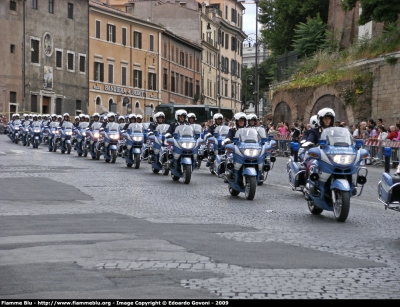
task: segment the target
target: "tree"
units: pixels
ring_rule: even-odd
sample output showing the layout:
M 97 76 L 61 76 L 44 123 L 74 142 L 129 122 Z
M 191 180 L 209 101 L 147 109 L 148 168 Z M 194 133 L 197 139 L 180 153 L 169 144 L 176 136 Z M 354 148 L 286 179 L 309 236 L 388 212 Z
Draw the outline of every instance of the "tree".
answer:
M 400 12 L 400 1 L 396 0 L 342 0 L 341 4 L 344 11 L 349 11 L 356 7 L 357 2 L 360 1 L 360 6 L 362 10 L 358 23 L 360 25 L 364 25 L 371 21 L 382 22 L 386 25 L 397 22 Z
M 323 22 L 327 23 L 328 18 L 329 0 L 261 0 L 259 4 L 260 9 L 259 20 L 264 27 L 261 31 L 263 42 L 267 44 L 269 48 L 274 54 L 279 55 L 293 50 L 292 44 L 295 33 L 294 29 L 300 22 L 307 23 L 307 17 L 316 17 L 318 12 L 319 13 Z
M 327 30 L 327 24 L 323 22 L 318 12 L 316 18 L 307 17 L 307 23 L 300 22 L 294 30 L 295 34 L 293 41 L 293 48 L 297 53 L 299 57 L 309 56 L 318 50 L 323 49 L 326 45 L 325 34 Z

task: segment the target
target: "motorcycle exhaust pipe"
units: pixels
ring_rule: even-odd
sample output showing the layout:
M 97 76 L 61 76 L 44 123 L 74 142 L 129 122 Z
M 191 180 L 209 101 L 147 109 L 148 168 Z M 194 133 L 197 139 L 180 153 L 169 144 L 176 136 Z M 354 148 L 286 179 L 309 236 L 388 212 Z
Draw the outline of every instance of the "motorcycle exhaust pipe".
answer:
M 357 184 L 364 185 L 367 181 L 366 177 L 361 175 L 360 175 L 358 176 L 357 177 Z

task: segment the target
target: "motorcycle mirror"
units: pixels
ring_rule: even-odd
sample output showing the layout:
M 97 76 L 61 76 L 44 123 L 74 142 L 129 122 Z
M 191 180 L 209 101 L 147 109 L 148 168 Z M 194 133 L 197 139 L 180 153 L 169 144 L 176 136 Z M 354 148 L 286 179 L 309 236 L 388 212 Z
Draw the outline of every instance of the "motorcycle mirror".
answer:
M 177 133 L 173 133 L 173 137 L 175 138 L 179 136 L 178 135 Z
M 261 138 L 261 140 L 264 144 L 265 143 L 268 141 L 268 138 Z
M 234 143 L 235 142 L 238 142 L 239 140 L 239 138 L 233 138 Z
M 201 136 L 202 139 L 204 139 L 204 133 L 202 133 Z
M 356 141 L 356 145 L 357 149 L 361 148 L 362 147 L 364 142 L 363 139 L 357 139 Z
M 321 148 L 323 148 L 326 144 L 326 140 L 321 140 L 319 141 L 320 147 Z
M 214 137 L 218 137 L 218 133 L 216 131 L 214 134 Z
M 155 136 L 158 136 L 159 135 L 158 131 L 155 130 L 154 133 Z
M 200 134 L 198 133 L 196 133 L 196 138 L 200 138 Z

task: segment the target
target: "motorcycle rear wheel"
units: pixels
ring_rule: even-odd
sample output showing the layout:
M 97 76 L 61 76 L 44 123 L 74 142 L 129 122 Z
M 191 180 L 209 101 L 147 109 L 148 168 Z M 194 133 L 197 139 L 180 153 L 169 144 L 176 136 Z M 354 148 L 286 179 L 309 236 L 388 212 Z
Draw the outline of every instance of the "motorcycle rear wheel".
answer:
M 320 215 L 323 211 L 324 210 L 315 205 L 313 201 L 307 201 L 309 211 L 314 215 Z
M 348 216 L 350 209 L 350 192 L 348 191 L 344 191 L 336 189 L 334 189 L 335 196 L 336 198 L 336 202 L 333 206 L 333 210 L 335 218 L 338 222 L 345 222 Z
M 189 184 L 191 180 L 192 170 L 192 165 L 186 164 L 184 165 L 183 166 L 183 180 L 184 184 Z
M 135 169 L 139 169 L 140 165 L 140 154 L 136 153 L 135 155 L 134 153 L 134 161 L 135 163 L 134 162 Z
M 256 177 L 251 176 L 246 176 L 245 178 L 246 182 L 245 189 L 245 198 L 248 200 L 253 200 L 255 196 L 256 188 L 257 184 L 256 181 Z
M 231 187 L 229 187 L 229 193 L 233 196 L 238 196 L 240 193 L 241 192 L 234 189 Z

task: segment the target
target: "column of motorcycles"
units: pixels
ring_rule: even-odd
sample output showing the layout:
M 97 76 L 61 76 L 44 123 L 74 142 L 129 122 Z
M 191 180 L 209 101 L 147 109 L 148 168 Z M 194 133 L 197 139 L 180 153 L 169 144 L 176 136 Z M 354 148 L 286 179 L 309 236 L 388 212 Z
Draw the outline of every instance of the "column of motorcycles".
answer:
M 102 123 L 93 123 L 90 128 L 84 124 L 74 129 L 72 123 L 61 129 L 55 121 L 44 127 L 33 126 L 29 127 L 17 120 L 8 129 L 10 139 L 17 144 L 22 141 L 27 145 L 32 144 L 36 149 L 44 138 L 42 131 L 47 128 L 47 142 L 49 151 L 57 152 L 58 147 L 62 153 L 70 153 L 72 144 L 76 144 L 77 155 L 85 157 L 89 154 L 92 159 L 99 160 L 102 155 L 106 162 L 115 163 L 117 157 L 122 157 L 127 167 L 139 168 L 141 161 L 148 161 L 154 174 L 160 173 L 165 176 L 170 175 L 173 181 L 182 180 L 185 184 L 189 184 L 194 170 L 200 168 L 201 162 L 206 160 L 210 173 L 224 179 L 230 194 L 234 196 L 244 193 L 246 199 L 251 200 L 255 197 L 256 187 L 262 185 L 276 160 L 274 153 L 277 144 L 271 137 L 266 137 L 264 129 L 244 128 L 238 130 L 232 144 L 222 145 L 229 130 L 228 126 L 218 126 L 213 136 L 206 138 L 200 125 L 196 124 L 178 126 L 172 137 L 166 137 L 169 125 L 160 123 L 154 131 L 148 132 L 148 123 L 131 123 L 126 130 L 121 130 L 117 122 L 106 128 L 102 128 Z M 345 222 L 350 212 L 350 198 L 361 195 L 366 180 L 368 170 L 360 165 L 362 160 L 369 157 L 368 152 L 362 148 L 362 140 L 355 140 L 347 129 L 339 127 L 324 129 L 318 146 L 314 146 L 305 152 L 298 142 L 291 142 L 291 154 L 286 168 L 290 185 L 293 191 L 300 191 L 304 196 L 310 212 L 315 215 L 321 214 L 324 210 L 333 212 L 335 219 L 340 222 Z M 378 185 L 379 200 L 389 209 L 400 212 L 400 167 L 395 174 L 389 174 L 390 147 L 385 152 L 385 171 Z M 309 162 L 308 174 L 305 166 Z

